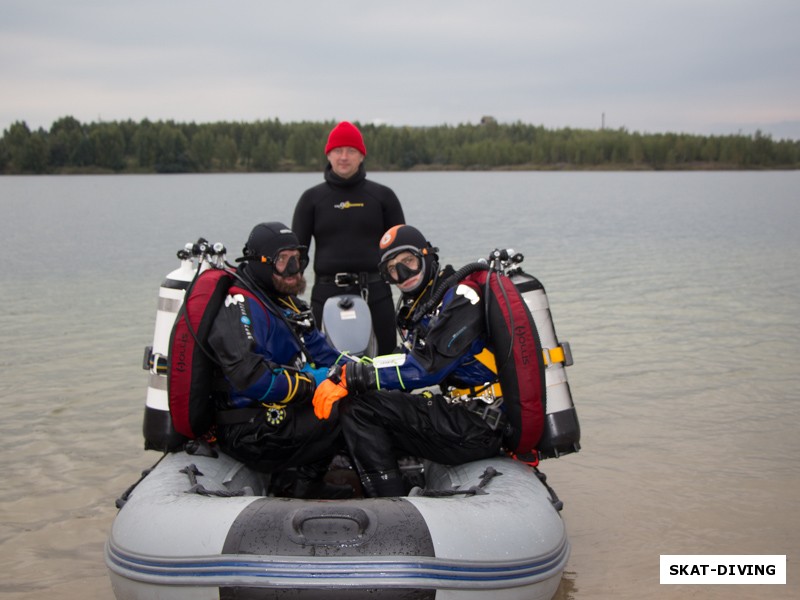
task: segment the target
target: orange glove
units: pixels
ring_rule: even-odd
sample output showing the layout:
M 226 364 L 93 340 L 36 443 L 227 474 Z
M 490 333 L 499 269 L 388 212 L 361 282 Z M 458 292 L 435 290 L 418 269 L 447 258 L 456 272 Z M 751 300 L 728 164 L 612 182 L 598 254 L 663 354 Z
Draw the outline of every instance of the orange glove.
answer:
M 326 379 L 319 384 L 316 389 L 312 401 L 314 408 L 314 412 L 318 419 L 324 420 L 329 418 L 334 404 L 348 394 L 345 375 L 346 366 L 343 366 L 336 382 L 330 378 Z

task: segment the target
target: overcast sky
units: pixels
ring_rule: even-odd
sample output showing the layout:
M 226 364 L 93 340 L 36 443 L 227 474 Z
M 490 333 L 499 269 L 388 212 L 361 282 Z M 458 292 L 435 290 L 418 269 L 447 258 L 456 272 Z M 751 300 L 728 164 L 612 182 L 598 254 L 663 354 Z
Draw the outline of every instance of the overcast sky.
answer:
M 53 121 L 68 114 L 83 122 L 139 119 L 205 122 L 279 119 L 283 122 L 345 120 L 415 126 L 474 123 L 487 114 L 504 123 L 521 122 L 558 128 L 616 128 L 645 132 L 752 133 L 758 128 L 776 138 L 800 139 L 800 0 L 335 0 L 326 2 L 307 0 L 1 0 L 0 11 L 0 130 L 22 120 L 32 129 L 49 128 Z

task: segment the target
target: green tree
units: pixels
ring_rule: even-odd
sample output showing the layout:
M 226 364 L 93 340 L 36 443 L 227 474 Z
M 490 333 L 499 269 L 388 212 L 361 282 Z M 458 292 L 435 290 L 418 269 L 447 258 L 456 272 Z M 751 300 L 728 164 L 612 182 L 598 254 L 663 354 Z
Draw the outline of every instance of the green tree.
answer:
M 188 141 L 182 131 L 171 122 L 158 124 L 155 168 L 157 172 L 167 173 L 192 171 L 191 160 L 188 153 Z
M 46 137 L 46 132 L 41 131 L 31 132 L 27 125 L 24 121 L 17 121 L 11 125 L 9 129 L 3 133 L 8 155 L 8 162 L 11 166 L 12 172 L 40 174 L 47 172 L 49 164 L 49 149 Z
M 258 171 L 266 172 L 275 171 L 278 167 L 280 163 L 282 155 L 281 149 L 278 143 L 265 133 L 261 135 L 252 155 L 252 167 Z
M 59 119 L 52 124 L 49 134 L 50 165 L 55 168 L 69 166 L 76 166 L 80 158 L 81 145 L 86 136 L 82 126 L 78 120 L 70 116 Z
M 158 154 L 158 134 L 155 126 L 147 120 L 143 120 L 139 125 L 133 137 L 133 142 L 132 147 L 135 160 L 139 167 L 146 169 L 153 169 L 156 163 Z
M 119 126 L 114 123 L 102 123 L 93 128 L 88 136 L 94 145 L 95 157 L 95 163 L 98 167 L 110 169 L 116 171 L 121 171 L 125 166 L 125 143 L 123 134 Z
M 234 170 L 238 161 L 238 149 L 235 140 L 230 135 L 222 135 L 217 137 L 215 145 L 215 156 L 218 161 L 221 168 L 226 171 Z
M 208 171 L 212 168 L 214 156 L 215 146 L 214 136 L 209 129 L 201 129 L 192 137 L 190 146 L 191 155 L 195 164 L 202 170 Z

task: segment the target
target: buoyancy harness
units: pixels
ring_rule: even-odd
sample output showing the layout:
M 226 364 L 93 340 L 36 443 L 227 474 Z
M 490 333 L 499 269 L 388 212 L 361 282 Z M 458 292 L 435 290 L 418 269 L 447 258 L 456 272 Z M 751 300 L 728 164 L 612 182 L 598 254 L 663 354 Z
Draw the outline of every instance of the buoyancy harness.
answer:
M 544 289 L 539 280 L 523 271 L 520 266 L 524 256 L 511 250 L 494 250 L 487 261 L 468 264 L 445 279 L 408 321 L 409 328 L 419 327 L 421 318 L 438 306 L 447 290 L 463 281 L 480 292 L 485 301 L 487 336 L 494 357 L 480 361 L 498 375 L 499 385 L 491 386 L 493 396 L 502 397 L 504 410 L 511 428 L 506 440 L 507 449 L 514 455 L 526 461 L 535 462 L 540 458 L 555 457 L 580 450 L 580 428 L 563 367 L 573 364 L 570 347 L 557 341 Z M 457 394 L 466 392 L 455 390 Z
M 494 355 L 496 368 L 507 419 L 511 426 L 505 442 L 508 449 L 518 455 L 527 455 L 535 450 L 543 432 L 546 397 L 543 360 L 538 332 L 519 292 L 509 278 L 499 271 L 488 269 L 474 272 L 464 280 L 475 283 L 482 291 L 486 314 L 487 337 Z
M 224 393 L 221 385 L 214 385 L 221 380 L 218 364 L 205 344 L 212 324 L 223 303 L 234 280 L 234 275 L 226 269 L 212 268 L 201 272 L 186 293 L 185 301 L 172 329 L 169 348 L 168 389 L 169 407 L 173 425 L 177 432 L 187 438 L 194 439 L 205 434 L 213 425 L 216 403 L 215 393 Z
M 151 371 L 143 430 L 146 448 L 167 452 L 180 448 L 188 440 L 206 436 L 219 416 L 217 400 L 227 393 L 227 388 L 215 357 L 207 345 L 209 331 L 232 286 L 237 285 L 273 315 L 285 323 L 294 336 L 304 357 L 309 354 L 297 330 L 314 325 L 308 310 L 289 318 L 267 297 L 261 293 L 232 266 L 225 261 L 225 247 L 221 244 L 211 245 L 201 237 L 196 244 L 188 244 L 177 253 L 182 267 L 168 275 L 161 288 L 154 343 L 145 350 L 144 368 Z M 295 368 L 268 363 L 274 372 L 290 372 L 295 379 L 308 377 Z M 237 419 L 233 413 L 250 413 L 250 409 L 224 411 L 229 421 Z
M 173 329 L 177 319 L 184 309 L 184 301 L 188 292 L 198 280 L 201 273 L 213 268 L 221 271 L 225 265 L 224 258 L 226 250 L 222 244 L 212 244 L 200 237 L 197 242 L 188 244 L 176 253 L 181 263 L 179 268 L 169 273 L 160 287 L 153 344 L 145 348 L 143 368 L 149 371 L 149 383 L 147 393 L 143 426 L 145 448 L 165 452 L 181 447 L 187 438 L 173 427 L 168 390 L 168 378 L 172 351 Z

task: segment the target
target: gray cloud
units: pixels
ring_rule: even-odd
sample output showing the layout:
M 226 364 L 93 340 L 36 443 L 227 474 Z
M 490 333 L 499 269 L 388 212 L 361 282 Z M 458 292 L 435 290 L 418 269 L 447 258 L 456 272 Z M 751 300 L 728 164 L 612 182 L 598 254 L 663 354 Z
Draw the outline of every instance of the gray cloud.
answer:
M 4 91 L 0 112 L 0 128 L 19 120 L 47 128 L 58 117 L 70 114 L 82 121 L 133 119 L 196 121 L 279 119 L 283 121 L 334 119 L 379 120 L 395 125 L 428 125 L 475 122 L 488 113 L 503 122 L 521 121 L 552 127 L 598 127 L 604 113 L 607 126 L 632 130 L 719 133 L 753 132 L 757 127 L 777 137 L 800 137 L 800 69 L 797 65 L 800 4 L 793 0 L 674 0 L 666 4 L 624 0 L 595 1 L 503 0 L 494 3 L 461 1 L 386 3 L 370 1 L 267 3 L 260 1 L 110 1 L 6 0 L 0 30 L 0 78 Z

